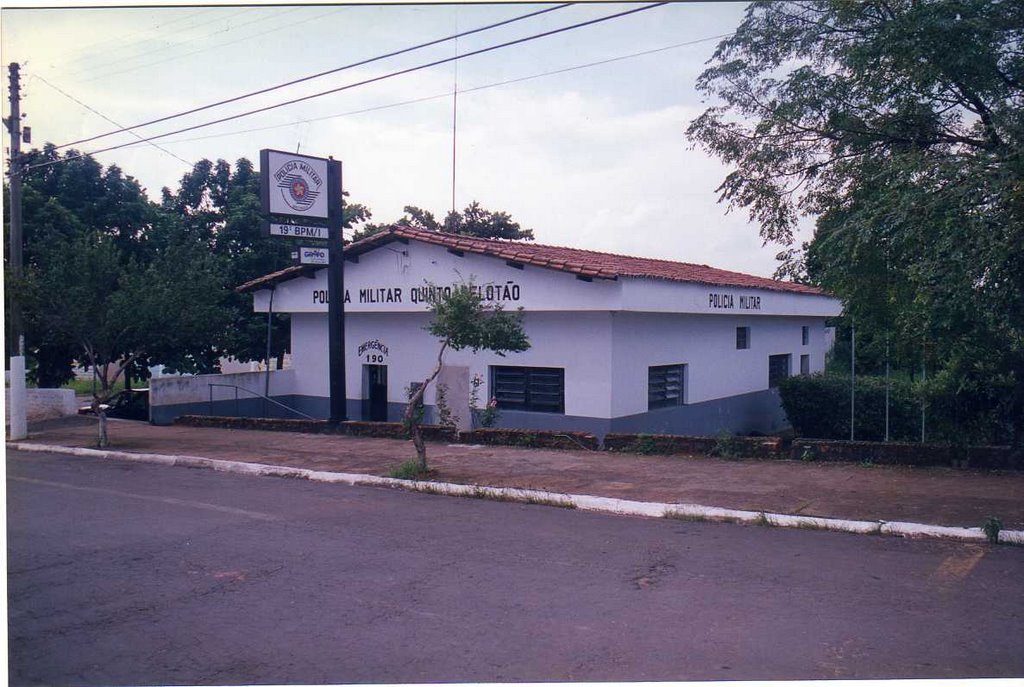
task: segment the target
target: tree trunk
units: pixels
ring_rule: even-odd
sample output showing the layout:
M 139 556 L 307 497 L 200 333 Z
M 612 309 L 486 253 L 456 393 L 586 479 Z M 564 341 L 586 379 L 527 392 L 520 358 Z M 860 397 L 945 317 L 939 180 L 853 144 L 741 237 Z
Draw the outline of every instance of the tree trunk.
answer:
M 426 449 L 422 434 L 421 428 L 419 422 L 415 422 L 411 428 L 413 443 L 417 453 L 417 457 L 420 471 L 425 473 L 427 470 L 427 458 Z
M 422 402 L 427 388 L 438 376 L 443 365 L 443 355 L 449 343 L 445 341 L 442 345 L 437 357 L 437 363 L 432 373 L 409 400 L 405 413 L 405 420 L 412 436 L 413 444 L 416 449 L 420 472 L 427 472 L 427 460 L 426 449 L 420 426 L 420 420 L 417 416 L 417 409 Z

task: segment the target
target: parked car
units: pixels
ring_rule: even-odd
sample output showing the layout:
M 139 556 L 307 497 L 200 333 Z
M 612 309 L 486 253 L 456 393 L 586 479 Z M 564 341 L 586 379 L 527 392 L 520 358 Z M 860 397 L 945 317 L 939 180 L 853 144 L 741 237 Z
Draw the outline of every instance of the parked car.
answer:
M 140 388 L 138 389 L 126 389 L 117 393 L 109 399 L 107 403 L 101 404 L 101 408 L 106 411 L 106 417 L 149 421 L 149 388 Z M 78 413 L 84 415 L 94 414 L 91 404 L 79 408 Z

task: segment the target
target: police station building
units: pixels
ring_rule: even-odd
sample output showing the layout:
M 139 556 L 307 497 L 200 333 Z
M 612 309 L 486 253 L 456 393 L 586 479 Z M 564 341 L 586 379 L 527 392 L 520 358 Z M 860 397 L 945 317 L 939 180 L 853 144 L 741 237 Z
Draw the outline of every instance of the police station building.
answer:
M 411 384 L 424 381 L 434 367 L 441 342 L 428 333 L 430 289 L 473 282 L 486 302 L 523 310 L 523 325 L 532 347 L 525 352 L 499 356 L 488 352 L 448 351 L 438 383 L 445 385 L 447 404 L 467 428 L 470 393 L 475 379 L 480 406 L 495 398 L 501 415 L 496 426 L 567 431 L 663 433 L 713 435 L 722 431 L 770 433 L 785 427 L 785 419 L 774 387 L 786 376 L 823 370 L 827 347 L 826 318 L 840 314 L 840 303 L 816 288 L 697 265 L 518 242 L 479 239 L 398 227 L 346 246 L 344 271 L 345 351 L 348 417 L 353 420 L 400 420 Z M 327 268 L 302 264 L 248 282 L 239 289 L 253 294 L 255 311 L 291 314 L 291 370 L 276 373 L 269 396 L 314 417 L 329 417 Z M 427 420 L 435 419 L 436 390 L 426 392 Z

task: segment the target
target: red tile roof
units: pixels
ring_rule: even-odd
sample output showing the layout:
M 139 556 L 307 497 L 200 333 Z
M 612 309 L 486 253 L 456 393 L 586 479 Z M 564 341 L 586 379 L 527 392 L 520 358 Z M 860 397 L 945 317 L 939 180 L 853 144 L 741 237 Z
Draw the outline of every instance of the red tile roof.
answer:
M 753 288 L 824 296 L 823 291 L 815 287 L 724 270 L 703 265 L 629 256 L 572 248 L 522 242 L 477 238 L 395 226 L 388 230 L 345 246 L 345 256 L 357 256 L 385 244 L 398 240 L 415 240 L 456 250 L 494 257 L 523 264 L 549 268 L 585 277 L 605 279 L 616 279 L 621 277 L 654 279 L 726 287 Z M 238 287 L 237 291 L 248 291 L 266 287 L 318 269 L 305 266 L 293 266 L 256 279 Z

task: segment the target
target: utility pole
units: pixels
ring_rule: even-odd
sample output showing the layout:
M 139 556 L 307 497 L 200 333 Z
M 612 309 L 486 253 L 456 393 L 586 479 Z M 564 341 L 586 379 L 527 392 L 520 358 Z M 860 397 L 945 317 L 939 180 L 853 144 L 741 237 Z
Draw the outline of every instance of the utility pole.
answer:
M 851 405 L 850 424 L 850 442 L 855 440 L 855 345 L 855 327 L 851 316 L 851 334 L 850 343 L 851 347 L 850 364 L 850 379 L 851 383 L 850 396 Z
M 20 64 L 12 62 L 9 66 L 10 119 L 6 122 L 10 137 L 9 187 L 10 191 L 10 230 L 9 263 L 12 277 L 18 281 L 22 275 L 23 264 L 21 151 Z M 9 369 L 10 405 L 10 439 L 15 440 L 27 437 L 27 425 L 25 383 L 25 344 L 20 301 L 16 298 L 11 300 L 11 328 L 14 338 L 16 355 L 11 356 Z

